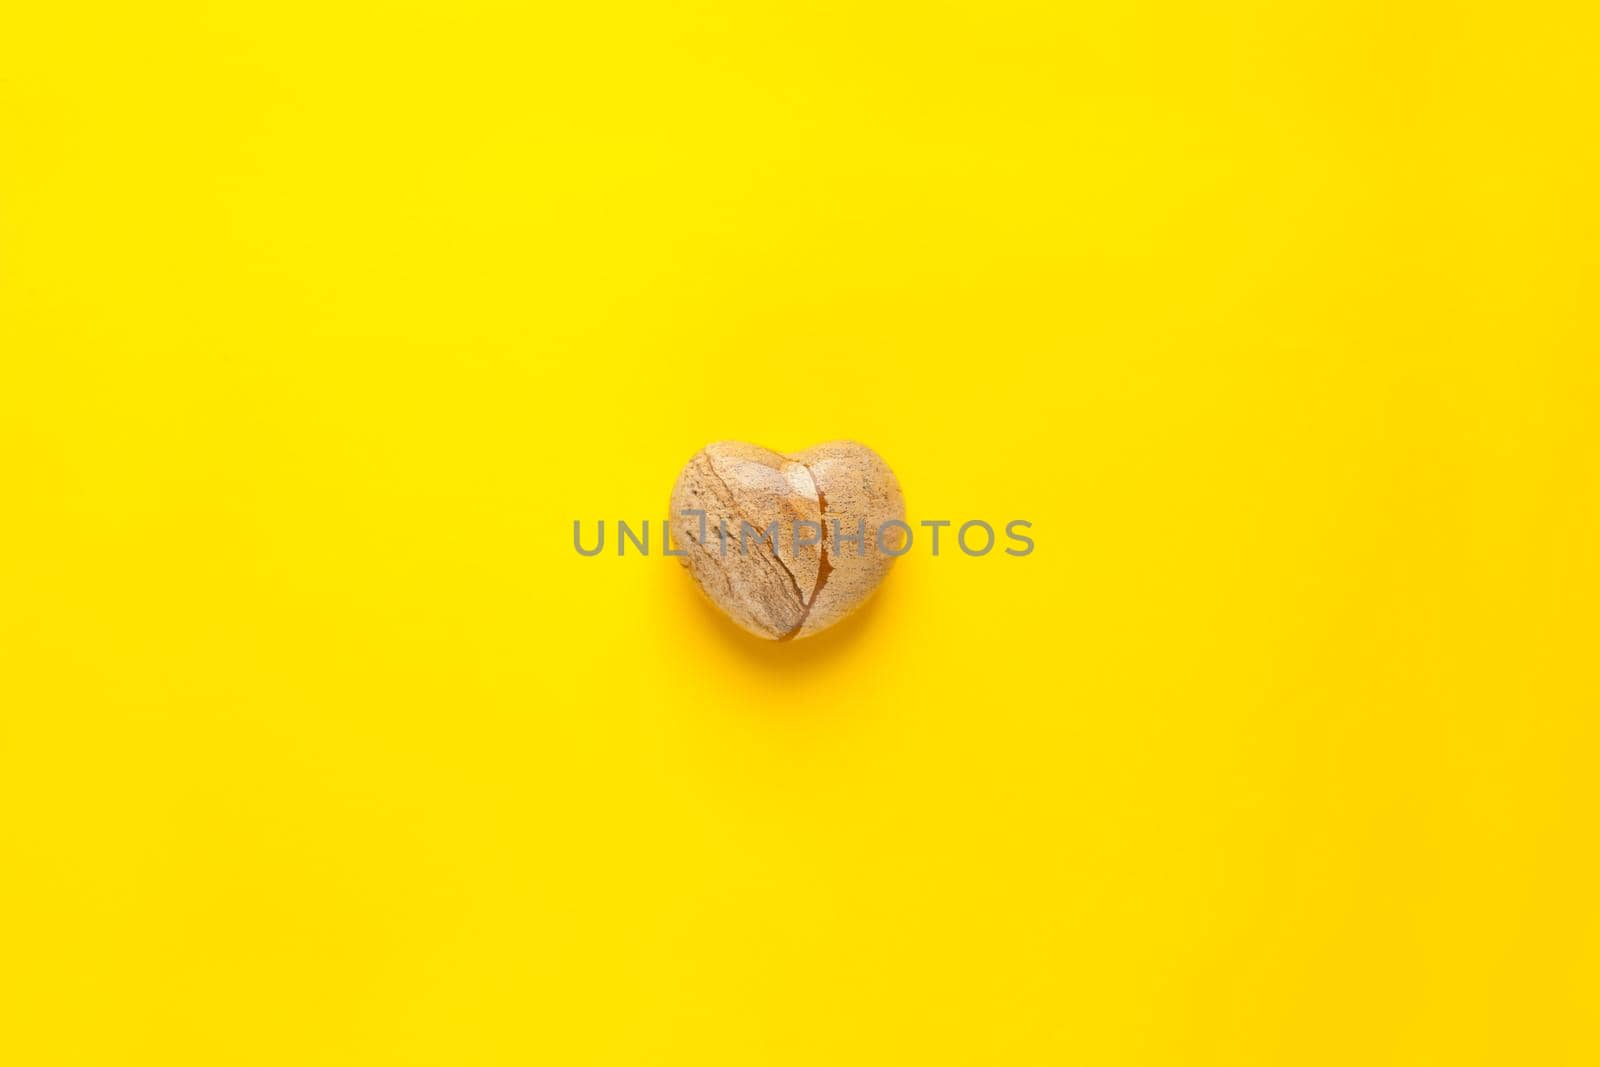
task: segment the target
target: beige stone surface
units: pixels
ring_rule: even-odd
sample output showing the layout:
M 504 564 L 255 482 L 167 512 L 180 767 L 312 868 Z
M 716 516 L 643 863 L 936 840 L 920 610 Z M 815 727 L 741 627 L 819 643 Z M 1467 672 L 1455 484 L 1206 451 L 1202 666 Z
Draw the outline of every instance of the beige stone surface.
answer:
M 711 443 L 694 455 L 680 473 L 671 496 L 670 526 L 675 545 L 687 554 L 680 560 L 711 600 L 744 629 L 765 639 L 786 640 L 809 636 L 843 619 L 872 594 L 894 561 L 879 548 L 877 532 L 884 522 L 904 519 L 904 501 L 898 481 L 885 461 L 867 446 L 847 441 L 828 442 L 788 455 L 740 441 Z M 904 534 L 892 527 L 884 533 L 884 545 L 898 551 Z M 795 522 L 799 520 L 800 542 L 816 538 L 818 543 L 796 545 Z M 705 511 L 703 540 L 701 520 L 688 510 Z M 774 541 L 765 539 L 775 521 L 778 527 Z M 859 545 L 852 540 L 865 524 L 865 535 Z

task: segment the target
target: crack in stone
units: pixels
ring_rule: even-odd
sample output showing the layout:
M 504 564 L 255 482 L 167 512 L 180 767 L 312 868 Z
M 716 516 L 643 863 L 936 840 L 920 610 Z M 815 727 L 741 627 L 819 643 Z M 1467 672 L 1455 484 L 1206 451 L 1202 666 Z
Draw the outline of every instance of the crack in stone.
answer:
M 809 599 L 802 598 L 803 611 L 799 620 L 792 629 L 778 638 L 779 642 L 795 639 L 807 620 L 833 568 L 828 557 L 827 503 L 813 472 L 808 465 L 795 461 L 805 470 L 815 489 L 819 506 L 819 524 L 821 531 L 820 561 L 817 578 Z

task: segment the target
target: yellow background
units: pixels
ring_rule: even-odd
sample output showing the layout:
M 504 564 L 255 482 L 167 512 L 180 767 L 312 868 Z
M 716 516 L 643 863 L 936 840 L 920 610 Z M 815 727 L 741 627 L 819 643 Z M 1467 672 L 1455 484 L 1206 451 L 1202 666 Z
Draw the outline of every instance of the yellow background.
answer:
M 337 4 L 7 3 L 0 33 L 0 1062 L 41 1065 L 1587 1064 L 1600 1062 L 1596 756 L 1600 571 L 1596 24 L 1587 4 Z M 734 436 L 789 450 L 842 435 L 870 442 L 898 470 L 913 519 L 1031 519 L 1039 548 L 1028 559 L 911 552 L 862 615 L 809 643 L 763 646 L 725 624 L 670 559 L 576 555 L 571 521 L 660 518 L 677 468 L 703 442 Z

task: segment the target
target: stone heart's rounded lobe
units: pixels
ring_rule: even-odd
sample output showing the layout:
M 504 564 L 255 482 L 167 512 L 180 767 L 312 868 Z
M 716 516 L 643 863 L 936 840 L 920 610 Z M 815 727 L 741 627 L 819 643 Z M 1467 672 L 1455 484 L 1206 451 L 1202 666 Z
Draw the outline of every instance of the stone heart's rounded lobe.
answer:
M 888 521 L 904 522 L 904 501 L 898 481 L 886 463 L 869 447 L 850 441 L 829 442 L 787 455 L 744 442 L 725 441 L 709 444 L 694 455 L 680 473 L 672 493 L 669 525 L 683 563 L 709 598 L 744 629 L 765 639 L 786 640 L 809 636 L 843 619 L 871 595 L 895 559 L 881 549 L 877 530 Z M 891 527 L 882 539 L 892 550 L 900 547 L 902 532 Z

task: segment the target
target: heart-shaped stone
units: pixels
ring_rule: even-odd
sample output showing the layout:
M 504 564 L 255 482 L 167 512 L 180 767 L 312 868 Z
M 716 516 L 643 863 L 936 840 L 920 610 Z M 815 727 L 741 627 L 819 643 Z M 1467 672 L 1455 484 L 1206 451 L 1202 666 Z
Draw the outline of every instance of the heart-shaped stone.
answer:
M 786 640 L 810 636 L 843 619 L 871 595 L 905 545 L 904 500 L 895 474 L 871 448 L 849 441 L 829 442 L 786 455 L 742 441 L 713 442 L 696 453 L 682 470 L 672 491 L 670 527 L 684 564 L 707 595 L 742 628 L 765 639 Z

